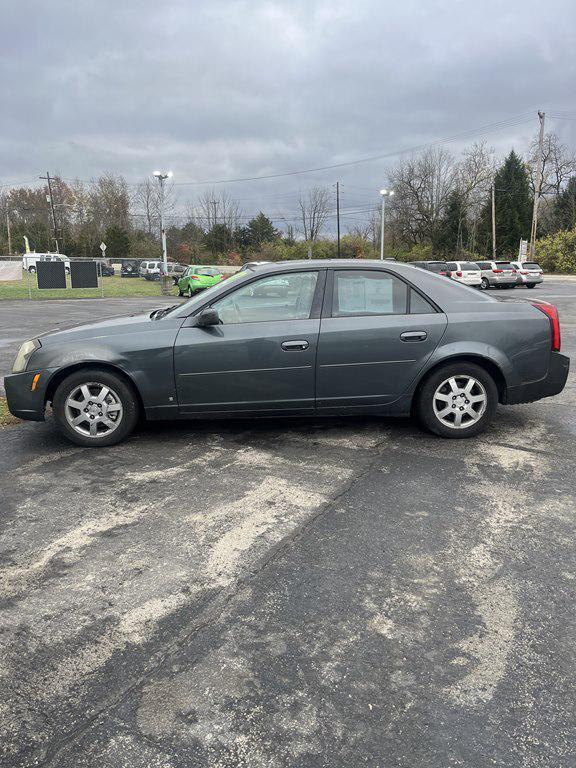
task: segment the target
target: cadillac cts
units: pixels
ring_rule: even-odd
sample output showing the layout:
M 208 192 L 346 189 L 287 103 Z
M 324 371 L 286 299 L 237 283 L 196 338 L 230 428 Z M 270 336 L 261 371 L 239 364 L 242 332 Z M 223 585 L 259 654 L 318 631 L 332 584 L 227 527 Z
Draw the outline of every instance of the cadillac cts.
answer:
M 11 375 L 4 379 L 10 412 L 23 419 L 44 420 L 46 406 L 51 402 L 56 425 L 71 441 L 84 446 L 108 446 L 128 437 L 141 415 L 149 419 L 317 415 L 363 413 L 404 416 L 414 413 L 429 430 L 443 437 L 462 438 L 479 434 L 494 416 L 498 404 L 526 403 L 561 392 L 568 376 L 569 359 L 560 353 L 560 329 L 557 309 L 548 303 L 504 302 L 430 272 L 400 263 L 342 260 L 294 262 L 256 265 L 178 305 L 144 314 L 112 318 L 52 332 L 22 344 Z

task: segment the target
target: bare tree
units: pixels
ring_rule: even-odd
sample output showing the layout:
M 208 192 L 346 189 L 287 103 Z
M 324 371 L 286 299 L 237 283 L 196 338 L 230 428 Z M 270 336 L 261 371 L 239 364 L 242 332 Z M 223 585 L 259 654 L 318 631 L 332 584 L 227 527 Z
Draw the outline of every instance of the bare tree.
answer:
M 571 154 L 556 134 L 552 133 L 545 134 L 542 153 L 542 172 L 540 190 L 540 196 L 559 195 L 567 179 L 576 172 L 576 156 Z M 536 176 L 538 172 L 538 161 L 539 147 L 538 138 L 531 143 L 528 165 L 532 190 L 534 192 L 536 185 Z
M 448 197 L 454 186 L 457 173 L 457 168 L 452 154 L 442 147 L 425 149 L 419 154 L 403 160 L 393 169 L 389 176 L 390 184 L 395 193 L 390 205 L 392 217 L 404 241 L 411 243 L 432 243 L 439 223 L 444 213 Z
M 192 214 L 192 220 L 204 229 L 208 231 L 216 224 L 224 224 L 232 231 L 237 228 L 241 215 L 239 203 L 225 190 L 217 192 L 213 189 L 207 189 L 201 195 L 194 206 Z
M 298 202 L 304 237 L 308 241 L 313 241 L 317 240 L 325 225 L 332 206 L 332 197 L 330 192 L 327 188 L 316 186 L 310 190 L 305 195 L 301 193 Z
M 146 178 L 136 188 L 132 201 L 138 210 L 133 212 L 138 228 L 143 228 L 148 234 L 158 234 L 160 230 L 160 205 L 161 197 L 160 186 L 156 179 Z M 176 206 L 177 198 L 173 183 L 164 182 L 164 196 L 163 209 L 165 218 L 169 219 Z
M 461 216 L 467 218 L 469 241 L 466 245 L 471 251 L 475 253 L 478 226 L 483 206 L 492 184 L 496 168 L 494 149 L 487 146 L 485 142 L 480 142 L 463 151 L 462 157 L 457 166 L 455 182 L 457 188 L 461 195 L 462 204 L 461 209 Z M 464 218 L 461 223 L 460 231 L 463 230 Z M 464 244 L 460 241 L 457 245 L 461 248 Z

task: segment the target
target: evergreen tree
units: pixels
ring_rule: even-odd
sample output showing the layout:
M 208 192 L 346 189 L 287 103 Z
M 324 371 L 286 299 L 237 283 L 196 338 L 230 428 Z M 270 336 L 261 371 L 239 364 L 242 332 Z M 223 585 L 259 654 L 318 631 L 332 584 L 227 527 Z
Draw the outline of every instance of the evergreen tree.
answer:
M 218 223 L 213 225 L 205 237 L 205 242 L 208 249 L 211 253 L 220 254 L 225 253 L 232 248 L 233 242 L 233 234 L 229 227 L 226 224 Z
M 468 239 L 468 230 L 466 216 L 466 210 L 465 199 L 460 191 L 454 190 L 449 196 L 445 213 L 443 217 L 438 224 L 434 239 L 434 243 L 435 249 L 449 256 L 454 256 L 462 253 L 464 246 Z
M 107 247 L 106 252 L 106 257 L 114 260 L 128 257 L 130 249 L 130 238 L 128 232 L 124 229 L 118 226 L 112 225 L 106 229 L 103 239 Z
M 505 257 L 517 256 L 520 239 L 527 239 L 530 235 L 533 199 L 530 190 L 527 171 L 519 156 L 512 150 L 502 166 L 497 171 L 494 178 L 496 210 L 496 241 L 498 258 Z M 486 253 L 490 255 L 492 246 L 491 223 L 491 202 L 489 198 L 482 211 L 479 239 Z
M 576 227 L 576 176 L 572 176 L 569 180 L 567 186 L 559 195 L 555 202 L 554 211 L 555 224 L 558 229 L 564 229 L 568 230 Z
M 250 233 L 249 239 L 251 248 L 258 251 L 263 243 L 274 241 L 278 237 L 278 233 L 272 222 L 267 216 L 261 212 L 255 217 L 249 221 L 247 227 Z

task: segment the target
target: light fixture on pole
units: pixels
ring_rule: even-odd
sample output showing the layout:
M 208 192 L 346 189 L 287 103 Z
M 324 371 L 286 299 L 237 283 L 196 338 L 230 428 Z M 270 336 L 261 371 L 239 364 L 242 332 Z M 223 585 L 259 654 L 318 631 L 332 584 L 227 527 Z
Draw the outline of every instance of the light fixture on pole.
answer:
M 385 198 L 395 195 L 393 190 L 380 189 L 380 194 L 382 199 L 381 208 L 381 231 L 380 254 L 380 259 L 384 261 L 384 234 L 385 212 Z
M 163 269 L 165 276 L 167 273 L 167 257 L 166 236 L 163 219 L 164 199 L 164 181 L 167 179 L 172 178 L 172 172 L 170 171 L 166 173 L 159 171 L 154 171 L 153 174 L 158 180 L 160 185 L 160 214 L 161 236 L 163 259 Z

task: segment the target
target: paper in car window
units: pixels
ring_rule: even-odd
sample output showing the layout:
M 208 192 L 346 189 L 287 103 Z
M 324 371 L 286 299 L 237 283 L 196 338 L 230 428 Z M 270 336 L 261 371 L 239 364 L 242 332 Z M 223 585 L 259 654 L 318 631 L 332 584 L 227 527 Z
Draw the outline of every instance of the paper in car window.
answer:
M 347 278 L 338 280 L 338 295 L 339 311 L 347 313 L 359 312 L 364 313 L 393 313 L 393 287 L 392 280 L 386 279 L 367 279 L 363 278 L 353 279 Z

